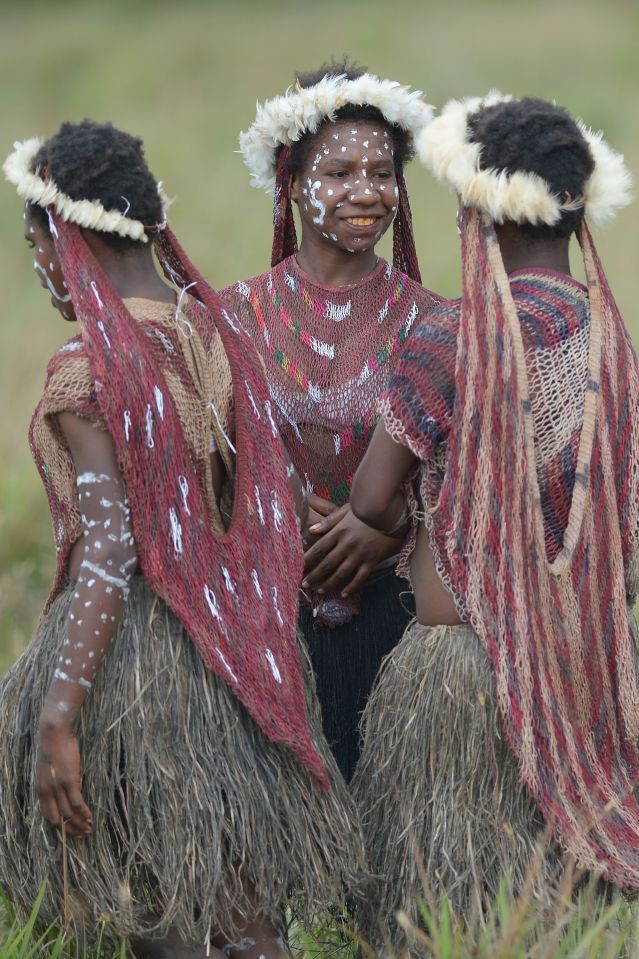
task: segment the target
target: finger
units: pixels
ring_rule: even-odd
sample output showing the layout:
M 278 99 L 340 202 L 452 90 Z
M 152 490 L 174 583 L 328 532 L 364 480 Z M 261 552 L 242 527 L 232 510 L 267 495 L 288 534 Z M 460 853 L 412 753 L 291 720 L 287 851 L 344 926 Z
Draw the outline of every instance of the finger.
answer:
M 337 510 L 337 506 L 329 500 L 326 500 L 313 493 L 308 493 L 308 500 L 309 506 L 322 516 L 326 516 Z
M 62 821 L 66 834 L 71 837 L 78 837 L 86 834 L 86 822 L 75 814 L 70 802 L 67 791 L 64 785 L 59 782 L 57 793 L 57 799 Z
M 43 818 L 54 827 L 60 828 L 61 824 L 61 818 L 57 800 L 54 794 L 50 792 L 39 791 L 39 800 L 40 808 Z
M 314 523 L 308 526 L 309 532 L 316 536 L 321 536 L 333 529 L 341 520 L 345 514 L 345 512 L 341 510 L 336 510 L 336 511 Z
M 332 551 L 305 576 L 305 581 L 310 585 L 325 591 L 325 583 L 342 564 L 346 560 L 348 559 L 349 547 L 342 543 L 338 543 Z
M 83 823 L 85 831 L 90 831 L 92 824 L 92 815 L 91 811 L 86 803 L 78 786 L 72 786 L 67 792 L 69 804 L 73 812 L 75 822 L 79 822 Z
M 339 513 L 335 512 L 328 516 L 326 516 L 315 523 L 311 523 L 308 528 L 309 533 L 311 533 L 315 536 L 322 536 L 335 528 L 342 518 Z
M 371 563 L 362 563 L 356 574 L 350 582 L 343 587 L 341 595 L 345 598 L 354 594 L 361 590 L 371 574 L 373 567 Z
M 345 586 L 355 574 L 359 567 L 361 560 L 356 559 L 347 553 L 343 561 L 339 565 L 334 567 L 332 571 L 319 586 L 325 591 L 336 591 L 344 588 Z
M 304 559 L 305 571 L 310 572 L 335 548 L 339 541 L 339 537 L 336 531 L 331 531 L 324 536 L 304 554 Z

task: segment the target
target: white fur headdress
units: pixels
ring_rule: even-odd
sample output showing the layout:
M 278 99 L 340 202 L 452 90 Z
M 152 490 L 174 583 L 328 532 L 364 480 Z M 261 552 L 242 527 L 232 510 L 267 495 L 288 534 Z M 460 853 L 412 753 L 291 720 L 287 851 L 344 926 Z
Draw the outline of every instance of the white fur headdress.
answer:
M 145 225 L 140 221 L 129 217 L 119 210 L 106 210 L 98 200 L 74 200 L 60 190 L 53 180 L 43 180 L 38 174 L 31 171 L 33 160 L 44 141 L 38 138 L 32 138 L 23 142 L 14 142 L 14 150 L 5 161 L 3 168 L 6 178 L 16 186 L 19 196 L 44 208 L 52 205 L 63 219 L 82 227 L 102 232 L 112 233 L 146 243 L 148 239 L 145 232 Z M 161 201 L 164 223 L 169 202 L 159 182 L 158 193 Z M 158 228 L 165 224 L 157 224 Z
M 285 94 L 257 105 L 256 119 L 248 130 L 239 134 L 240 150 L 251 173 L 251 184 L 272 194 L 275 188 L 276 152 L 280 145 L 291 145 L 299 140 L 305 133 L 315 133 L 325 120 L 332 120 L 338 110 L 348 104 L 373 106 L 378 109 L 389 124 L 400 126 L 416 140 L 419 133 L 431 122 L 433 108 L 425 102 L 421 91 L 414 91 L 393 81 L 380 79 L 372 74 L 366 73 L 351 81 L 343 75 L 323 77 L 316 85 L 306 88 L 297 85 L 288 89 Z
M 594 170 L 586 182 L 582 196 L 565 203 L 552 191 L 545 180 L 533 173 L 517 171 L 511 174 L 501 171 L 480 169 L 481 144 L 468 140 L 468 118 L 480 110 L 498 103 L 512 101 L 511 97 L 492 90 L 485 98 L 468 98 L 460 101 L 452 100 L 444 107 L 440 115 L 420 135 L 417 142 L 418 156 L 436 178 L 456 191 L 464 205 L 478 207 L 487 213 L 493 221 L 555 225 L 564 211 L 584 208 L 585 215 L 594 225 L 600 225 L 613 218 L 617 212 L 631 201 L 632 179 L 622 156 L 611 149 L 603 139 L 602 134 L 593 132 L 582 121 L 576 121 L 589 147 L 594 163 Z

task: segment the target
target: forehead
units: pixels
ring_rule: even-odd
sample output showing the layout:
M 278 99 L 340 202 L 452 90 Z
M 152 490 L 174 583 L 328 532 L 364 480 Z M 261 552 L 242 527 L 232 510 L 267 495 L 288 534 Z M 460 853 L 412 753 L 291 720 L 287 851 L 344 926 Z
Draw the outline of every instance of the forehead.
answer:
M 389 129 L 384 123 L 368 120 L 340 120 L 325 123 L 318 132 L 309 138 L 306 153 L 306 166 L 311 166 L 329 158 L 356 159 L 366 157 L 369 162 L 392 160 L 393 138 Z
M 26 235 L 32 237 L 37 236 L 41 242 L 50 238 L 48 227 L 45 223 L 46 213 L 38 208 L 36 211 L 31 203 L 26 203 L 24 209 L 24 231 Z

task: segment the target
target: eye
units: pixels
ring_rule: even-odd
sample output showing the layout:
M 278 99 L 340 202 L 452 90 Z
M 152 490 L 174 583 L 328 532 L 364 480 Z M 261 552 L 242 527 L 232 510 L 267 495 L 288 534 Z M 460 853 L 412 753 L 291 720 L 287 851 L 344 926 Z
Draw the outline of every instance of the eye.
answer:
M 334 171 L 329 174 L 329 176 L 339 179 L 343 179 L 349 176 L 348 171 L 343 170 L 341 171 Z
M 386 180 L 394 178 L 394 172 L 387 170 L 381 170 L 373 174 L 374 178 L 382 179 Z
M 25 240 L 28 245 L 29 249 L 35 249 L 35 242 L 31 239 L 25 236 Z

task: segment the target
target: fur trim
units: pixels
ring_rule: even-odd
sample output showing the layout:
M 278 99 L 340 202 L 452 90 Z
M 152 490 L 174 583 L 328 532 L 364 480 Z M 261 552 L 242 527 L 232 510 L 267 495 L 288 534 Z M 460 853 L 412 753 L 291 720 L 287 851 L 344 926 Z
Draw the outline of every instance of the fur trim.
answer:
M 432 120 L 433 108 L 423 101 L 421 91 L 413 91 L 395 81 L 382 80 L 371 74 L 365 74 L 354 80 L 348 80 L 342 75 L 325 77 L 312 87 L 304 88 L 297 85 L 288 89 L 285 94 L 257 105 L 256 119 L 247 131 L 240 133 L 240 150 L 251 173 L 251 185 L 265 190 L 272 195 L 275 189 L 276 151 L 279 145 L 292 145 L 307 133 L 315 133 L 325 119 L 332 120 L 339 109 L 347 104 L 365 105 L 377 108 L 389 124 L 399 126 L 411 134 L 414 139 Z
M 74 200 L 60 190 L 53 180 L 45 181 L 31 169 L 33 160 L 44 141 L 39 138 L 32 138 L 26 141 L 14 143 L 14 152 L 10 154 L 3 165 L 4 176 L 16 186 L 18 194 L 25 200 L 46 208 L 53 205 L 63 220 L 74 223 L 82 227 L 102 232 L 113 233 L 145 243 L 149 241 L 145 232 L 145 226 L 141 221 L 130 218 L 118 210 L 106 210 L 98 200 Z M 163 214 L 163 222 L 160 226 L 166 226 L 166 214 L 169 202 L 162 189 L 162 184 L 158 182 L 158 193 L 161 199 Z
M 564 211 L 583 208 L 588 219 L 598 226 L 610 219 L 632 199 L 631 191 L 632 179 L 621 155 L 613 151 L 605 142 L 601 133 L 594 133 L 581 120 L 577 123 L 588 145 L 595 163 L 595 169 L 585 185 L 583 196 L 565 204 L 550 189 L 546 181 L 534 173 L 481 170 L 479 165 L 481 144 L 468 141 L 468 117 L 482 109 L 514 98 L 492 90 L 486 97 L 450 101 L 437 119 L 421 132 L 417 140 L 417 151 L 423 163 L 438 180 L 454 189 L 465 206 L 475 206 L 488 214 L 493 221 L 555 225 Z

